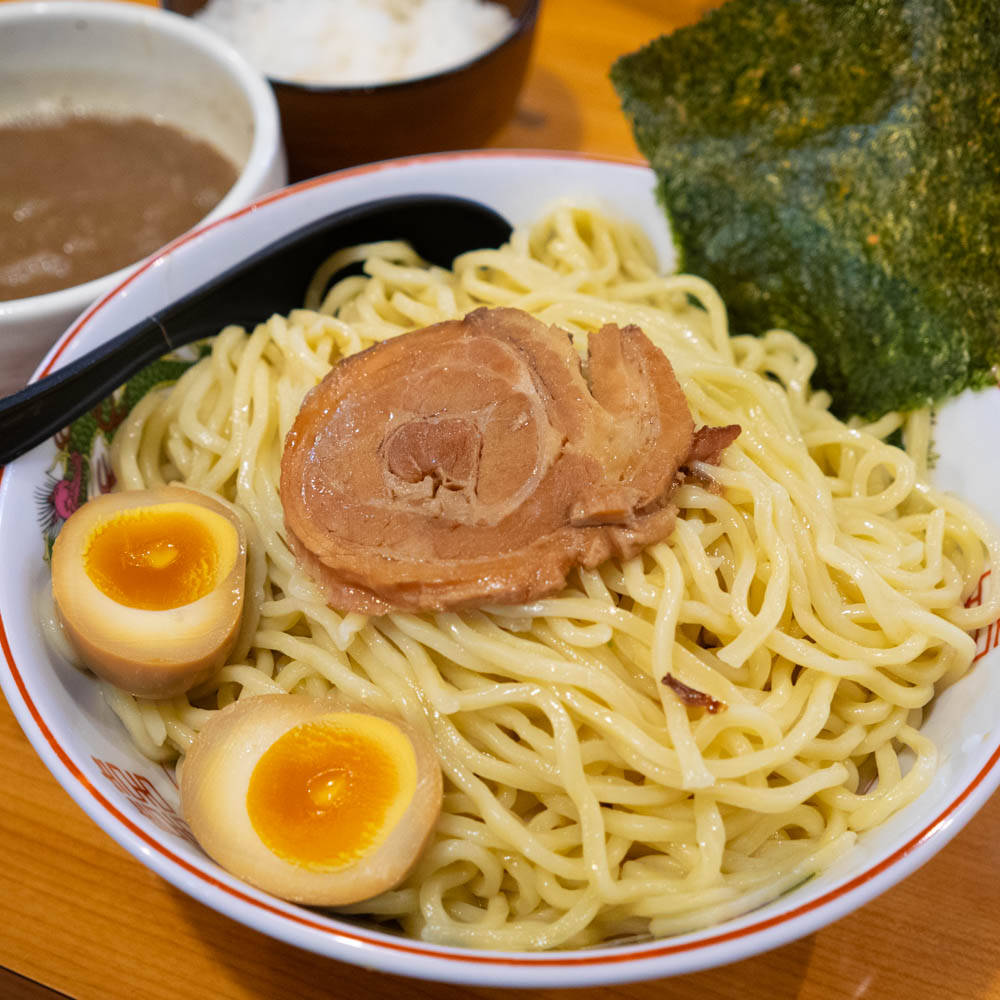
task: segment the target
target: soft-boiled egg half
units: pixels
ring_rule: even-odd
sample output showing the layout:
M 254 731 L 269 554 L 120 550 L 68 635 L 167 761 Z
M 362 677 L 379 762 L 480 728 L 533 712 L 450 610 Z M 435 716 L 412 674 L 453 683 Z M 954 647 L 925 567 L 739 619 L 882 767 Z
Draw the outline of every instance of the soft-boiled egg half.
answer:
M 247 549 L 245 532 L 239 519 L 228 507 L 200 493 L 177 485 L 155 489 L 104 494 L 89 500 L 69 517 L 55 541 L 51 559 L 53 597 L 64 629 L 83 662 L 100 677 L 137 696 L 166 699 L 189 690 L 224 663 L 238 635 L 242 615 Z
M 441 809 L 442 781 L 437 755 L 429 736 L 400 718 L 331 696 L 279 695 L 250 696 L 229 705 L 207 721 L 182 762 L 180 784 L 181 810 L 199 844 L 218 864 L 241 879 L 283 899 L 313 905 L 343 905 L 368 899 L 398 884 L 412 868 L 430 836 Z

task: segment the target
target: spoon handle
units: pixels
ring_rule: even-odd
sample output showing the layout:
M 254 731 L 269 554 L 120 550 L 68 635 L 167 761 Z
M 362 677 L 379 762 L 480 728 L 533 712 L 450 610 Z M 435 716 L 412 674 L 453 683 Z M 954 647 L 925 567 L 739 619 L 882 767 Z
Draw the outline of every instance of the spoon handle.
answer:
M 314 269 L 337 248 L 391 238 L 407 240 L 426 261 L 448 267 L 457 255 L 470 249 L 499 246 L 510 237 L 511 227 L 503 217 L 479 203 L 448 195 L 425 194 L 389 197 L 344 209 L 294 230 L 66 366 L 0 401 L 0 466 L 7 463 L 48 438 L 103 400 L 143 367 L 180 346 L 215 334 L 229 322 L 247 326 L 299 305 Z
M 48 376 L 7 397 L 0 399 L 0 466 L 7 463 L 53 435 L 73 420 L 98 404 L 131 376 L 172 348 L 163 328 L 152 317 Z
M 262 303 L 253 303 L 263 310 L 266 291 L 260 291 L 259 267 L 239 265 L 215 279 L 43 378 L 0 400 L 0 465 L 4 465 L 53 435 L 109 396 L 132 376 L 159 358 L 183 345 L 218 333 L 228 320 L 238 323 L 243 321 L 246 300 L 252 300 L 255 289 Z

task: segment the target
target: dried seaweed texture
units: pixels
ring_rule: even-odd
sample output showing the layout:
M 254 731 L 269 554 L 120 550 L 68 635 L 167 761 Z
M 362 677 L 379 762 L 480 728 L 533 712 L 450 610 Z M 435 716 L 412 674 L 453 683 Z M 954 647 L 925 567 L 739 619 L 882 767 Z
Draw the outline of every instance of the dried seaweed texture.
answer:
M 734 331 L 760 333 L 771 327 L 788 328 L 810 344 L 818 356 L 817 384 L 830 390 L 838 414 L 872 417 L 893 409 L 909 410 L 994 381 L 1000 346 L 1000 7 L 984 0 L 732 0 L 697 24 L 664 37 L 616 63 L 611 73 L 642 150 L 658 174 L 659 192 L 674 226 L 685 268 L 714 282 L 727 303 Z
M 667 357 L 636 327 L 607 326 L 589 336 L 587 375 L 567 333 L 514 309 L 478 309 L 462 320 L 448 321 L 389 340 L 341 362 L 306 398 L 284 445 L 280 490 L 290 542 L 304 568 L 322 585 L 333 607 L 374 614 L 393 609 L 424 610 L 527 601 L 560 590 L 573 566 L 591 567 L 612 556 L 627 558 L 671 533 L 676 511 L 669 499 L 689 462 L 715 462 L 740 428 L 697 430 Z

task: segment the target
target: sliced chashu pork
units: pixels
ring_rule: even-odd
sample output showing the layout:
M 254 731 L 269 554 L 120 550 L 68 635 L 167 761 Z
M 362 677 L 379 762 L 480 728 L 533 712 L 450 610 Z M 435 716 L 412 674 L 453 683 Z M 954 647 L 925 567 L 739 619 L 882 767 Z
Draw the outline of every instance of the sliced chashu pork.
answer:
M 636 326 L 606 326 L 589 337 L 588 381 L 568 333 L 512 308 L 485 309 L 400 336 L 342 361 L 307 395 L 285 443 L 279 487 L 291 546 L 308 572 L 322 585 L 332 607 L 375 614 L 394 609 L 425 610 L 528 601 L 560 590 L 573 566 L 593 567 L 612 555 L 627 558 L 671 533 L 676 512 L 669 499 L 687 463 L 704 458 L 717 462 L 722 449 L 738 435 L 739 427 L 695 429 L 684 395 L 664 354 Z

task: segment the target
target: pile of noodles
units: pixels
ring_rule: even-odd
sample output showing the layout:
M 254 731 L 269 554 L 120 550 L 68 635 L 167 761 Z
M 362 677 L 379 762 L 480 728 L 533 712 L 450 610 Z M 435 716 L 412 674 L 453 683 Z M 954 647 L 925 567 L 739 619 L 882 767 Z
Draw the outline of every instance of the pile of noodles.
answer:
M 207 356 L 175 385 L 145 397 L 116 436 L 112 455 L 120 489 L 142 488 L 177 480 L 230 501 L 245 516 L 251 541 L 247 619 L 230 663 L 190 695 L 163 702 L 141 701 L 109 688 L 106 694 L 143 754 L 164 761 L 183 755 L 211 714 L 240 696 L 339 690 L 352 699 L 394 710 L 432 732 L 445 778 L 444 806 L 435 836 L 405 884 L 354 908 L 430 941 L 486 948 L 527 949 L 580 946 L 631 934 L 665 935 L 706 926 L 766 902 L 822 869 L 927 786 L 936 766 L 936 748 L 919 731 L 921 712 L 940 685 L 964 674 L 976 653 L 971 632 L 998 617 L 1000 594 L 963 608 L 987 567 L 1000 564 L 1000 539 L 972 510 L 925 484 L 928 415 L 884 417 L 876 426 L 847 426 L 829 413 L 827 396 L 809 389 L 812 353 L 789 333 L 729 337 L 724 306 L 711 286 L 693 276 L 660 276 L 642 234 L 587 208 L 565 205 L 497 249 L 466 253 L 450 271 L 425 265 L 404 244 L 374 244 L 337 255 L 313 287 L 351 260 L 364 260 L 364 274 L 346 278 L 287 317 L 274 317 L 249 334 L 235 326 L 221 331 Z M 722 488 L 716 493 L 690 481 L 675 498 L 681 512 L 673 536 L 630 561 L 574 574 L 564 593 L 526 605 L 437 614 L 344 615 L 326 606 L 289 551 L 277 489 L 283 439 L 305 394 L 339 358 L 403 332 L 485 305 L 513 305 L 573 332 L 579 346 L 604 322 L 635 323 L 670 357 L 698 425 L 741 424 L 742 433 L 712 475 Z M 722 703 L 718 712 L 683 700 L 667 676 Z M 884 441 L 902 425 L 910 454 Z

